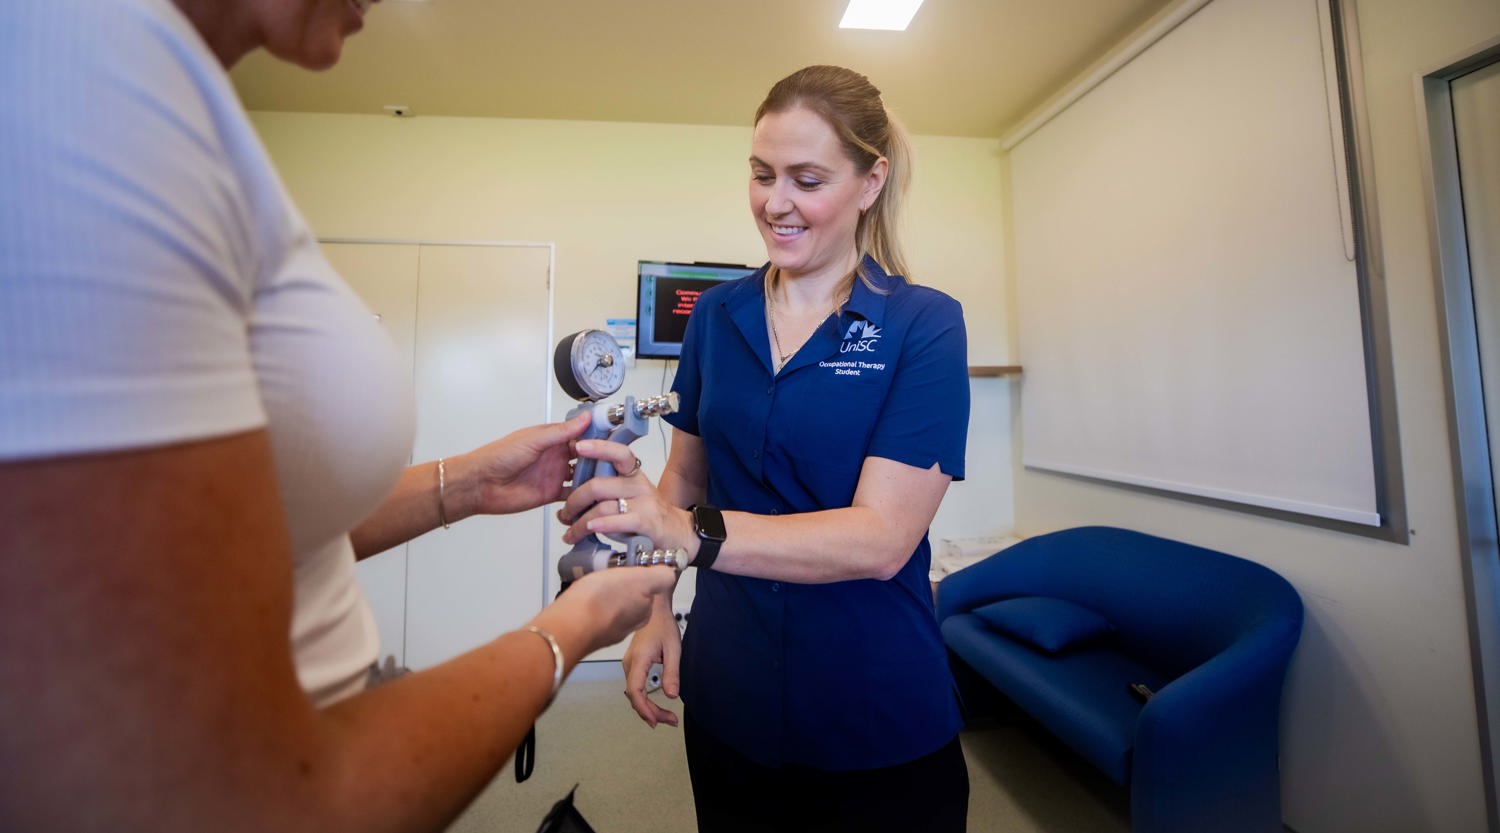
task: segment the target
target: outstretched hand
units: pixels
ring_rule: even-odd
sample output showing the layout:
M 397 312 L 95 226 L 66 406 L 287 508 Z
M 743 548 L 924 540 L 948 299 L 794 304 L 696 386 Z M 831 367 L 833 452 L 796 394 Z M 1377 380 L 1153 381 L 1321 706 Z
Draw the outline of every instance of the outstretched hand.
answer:
M 672 591 L 677 575 L 666 566 L 647 567 L 620 567 L 588 573 L 572 583 L 567 592 L 560 595 L 534 619 L 537 624 L 561 636 L 567 634 L 581 644 L 580 657 L 617 643 L 648 623 L 655 597 Z
M 467 484 L 471 492 L 472 514 L 504 514 L 528 510 L 563 498 L 568 493 L 563 483 L 570 478 L 571 443 L 587 430 L 590 420 L 589 413 L 582 413 L 566 421 L 523 428 L 461 456 L 447 460 L 448 471 L 458 475 L 454 480 Z

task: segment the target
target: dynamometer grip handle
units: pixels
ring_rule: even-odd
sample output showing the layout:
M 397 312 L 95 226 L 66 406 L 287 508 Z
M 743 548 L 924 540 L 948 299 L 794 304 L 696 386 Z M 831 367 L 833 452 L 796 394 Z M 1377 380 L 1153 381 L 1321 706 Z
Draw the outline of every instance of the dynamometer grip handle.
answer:
M 647 536 L 634 535 L 624 540 L 626 552 L 618 553 L 596 535 L 590 533 L 559 560 L 560 594 L 574 581 L 591 572 L 609 567 L 664 564 L 680 571 L 685 565 L 686 555 L 680 550 L 664 550 L 657 548 Z M 648 433 L 650 417 L 675 412 L 678 402 L 678 395 L 674 392 L 639 401 L 628 395 L 623 405 L 605 408 L 593 402 L 581 404 L 568 413 L 569 419 L 586 410 L 592 414 L 590 426 L 579 439 L 604 439 L 628 445 Z M 574 468 L 573 485 L 574 489 L 596 476 L 611 477 L 617 474 L 612 462 L 579 457 Z

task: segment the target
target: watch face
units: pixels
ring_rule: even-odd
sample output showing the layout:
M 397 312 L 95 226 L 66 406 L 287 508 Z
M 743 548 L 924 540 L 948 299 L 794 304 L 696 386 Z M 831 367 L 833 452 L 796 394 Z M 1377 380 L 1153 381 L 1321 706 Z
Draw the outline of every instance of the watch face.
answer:
M 700 538 L 722 542 L 727 536 L 721 511 L 713 507 L 696 504 L 693 508 L 694 523 Z
M 602 330 L 591 329 L 578 332 L 566 337 L 559 343 L 554 359 L 554 369 L 560 384 L 569 395 L 578 400 L 598 401 L 618 391 L 622 385 L 626 371 L 622 352 L 614 337 Z

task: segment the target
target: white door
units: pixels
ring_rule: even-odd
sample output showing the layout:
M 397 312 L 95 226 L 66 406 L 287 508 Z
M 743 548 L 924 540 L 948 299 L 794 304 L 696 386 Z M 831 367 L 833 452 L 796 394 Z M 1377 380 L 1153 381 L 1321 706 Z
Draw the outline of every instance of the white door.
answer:
M 417 404 L 417 429 L 412 460 L 419 462 L 459 454 L 546 419 L 550 346 L 548 342 L 549 246 L 349 243 L 325 243 L 329 258 L 383 322 L 410 358 Z M 359 575 L 381 629 L 382 651 L 415 670 L 435 665 L 522 624 L 542 608 L 546 534 L 543 508 L 511 516 L 471 518 L 448 529 L 437 529 L 400 548 L 360 562 Z

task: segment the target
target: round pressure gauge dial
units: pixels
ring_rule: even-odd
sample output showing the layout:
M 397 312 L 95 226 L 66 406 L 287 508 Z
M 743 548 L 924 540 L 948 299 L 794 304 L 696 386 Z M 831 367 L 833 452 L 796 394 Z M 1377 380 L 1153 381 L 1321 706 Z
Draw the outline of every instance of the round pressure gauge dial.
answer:
M 623 384 L 626 370 L 623 354 L 615 338 L 603 330 L 587 329 L 567 336 L 558 343 L 554 356 L 554 372 L 561 387 L 571 397 L 580 401 L 596 401 L 604 399 L 619 390 Z

